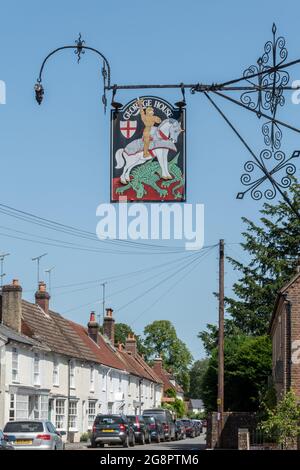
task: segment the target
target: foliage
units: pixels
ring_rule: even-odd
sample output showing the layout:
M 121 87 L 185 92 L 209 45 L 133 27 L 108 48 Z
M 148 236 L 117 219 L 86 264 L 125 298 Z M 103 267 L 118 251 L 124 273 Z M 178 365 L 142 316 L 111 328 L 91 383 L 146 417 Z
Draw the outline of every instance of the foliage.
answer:
M 244 335 L 237 335 L 237 336 L 225 338 L 224 347 L 224 352 L 225 360 L 224 367 L 225 371 L 224 378 L 225 401 L 224 406 L 224 410 L 241 411 L 252 411 L 257 410 L 260 400 L 261 391 L 266 387 L 268 377 L 271 373 L 272 359 L 271 343 L 270 338 L 266 336 L 256 337 L 248 337 Z M 211 411 L 216 410 L 218 358 L 217 349 L 214 349 L 210 358 L 207 369 L 203 377 L 201 388 L 201 396 L 206 410 Z
M 147 360 L 151 360 L 158 356 L 161 356 L 163 363 L 163 367 L 167 370 L 172 373 L 178 382 L 187 393 L 189 388 L 189 366 L 192 361 L 192 355 L 183 341 L 178 338 L 175 328 L 169 320 L 158 320 L 145 327 L 144 332 L 145 337 L 144 344 L 146 351 L 146 356 Z
M 198 360 L 194 362 L 189 372 L 190 378 L 190 387 L 188 395 L 190 399 L 191 398 L 197 399 L 201 398 L 201 385 L 204 374 L 206 372 L 208 365 L 209 361 L 206 357 L 206 359 Z
M 171 398 L 176 398 L 176 391 L 173 389 L 167 389 L 165 392 L 165 396 Z
M 82 433 L 80 436 L 80 442 L 88 442 L 90 440 L 91 436 L 91 432 L 89 430 L 88 432 Z
M 181 417 L 185 416 L 186 410 L 185 406 L 184 401 L 178 398 L 175 398 L 174 402 L 170 403 L 163 403 L 162 406 L 164 408 L 170 410 L 170 411 L 175 413 L 177 418 L 183 418 Z
M 143 347 L 143 342 L 140 336 L 135 334 L 131 327 L 128 325 L 124 323 L 116 323 L 115 326 L 115 344 L 121 343 L 125 345 L 126 339 L 127 338 L 129 334 L 134 334 L 137 342 L 137 349 L 139 354 L 142 355 L 146 353 L 144 346 Z
M 270 436 L 275 437 L 277 443 L 281 445 L 285 449 L 296 443 L 297 437 L 300 436 L 300 407 L 298 403 L 294 391 L 289 391 L 279 402 L 274 410 L 268 410 L 268 418 L 261 423 L 261 428 Z
M 227 311 L 232 317 L 225 320 L 225 335 L 235 335 L 241 332 L 249 335 L 258 336 L 266 334 L 278 290 L 293 276 L 299 259 L 300 235 L 300 221 L 285 201 L 280 201 L 275 204 L 265 203 L 261 212 L 260 224 L 256 224 L 245 217 L 242 219 L 246 227 L 243 233 L 244 240 L 241 246 L 249 256 L 249 264 L 245 264 L 238 260 L 231 257 L 227 258 L 235 270 L 240 273 L 240 278 L 233 286 L 235 298 L 225 298 Z M 207 325 L 207 331 L 200 332 L 198 336 L 202 340 L 207 353 L 210 354 L 216 345 L 218 329 L 215 325 Z M 300 212 L 300 186 L 295 179 L 289 190 L 289 196 L 295 208 Z

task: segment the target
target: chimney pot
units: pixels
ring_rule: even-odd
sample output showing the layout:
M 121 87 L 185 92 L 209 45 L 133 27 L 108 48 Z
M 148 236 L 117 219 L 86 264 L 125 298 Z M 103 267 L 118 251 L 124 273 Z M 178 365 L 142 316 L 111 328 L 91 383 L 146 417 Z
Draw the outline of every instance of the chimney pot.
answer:
M 98 339 L 99 325 L 97 321 L 96 320 L 95 313 L 93 310 L 90 314 L 90 319 L 87 326 L 88 326 L 88 336 L 96 343 L 98 343 Z
M 114 345 L 115 333 L 115 320 L 113 317 L 113 309 L 109 308 L 106 308 L 106 314 L 104 318 L 103 327 L 103 334 L 109 339 L 112 344 L 113 345 Z
M 38 290 L 35 294 L 35 296 L 36 304 L 40 306 L 40 307 L 44 312 L 48 314 L 49 310 L 49 304 L 50 296 L 46 289 L 46 284 L 42 281 L 40 282 L 39 283 Z
M 21 332 L 22 314 L 22 288 L 19 284 L 18 280 L 14 279 L 10 285 L 4 285 L 2 288 L 2 313 L 1 320 L 3 324 L 10 328 L 20 333 Z
M 125 348 L 128 353 L 135 355 L 137 354 L 137 348 L 135 335 L 131 333 L 129 333 L 127 338 L 126 341 Z

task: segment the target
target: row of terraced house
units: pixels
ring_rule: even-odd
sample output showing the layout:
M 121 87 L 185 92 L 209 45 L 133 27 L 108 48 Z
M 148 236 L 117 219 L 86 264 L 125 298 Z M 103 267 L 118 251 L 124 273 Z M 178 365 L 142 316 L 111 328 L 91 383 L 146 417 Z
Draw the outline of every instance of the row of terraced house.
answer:
M 152 369 L 138 353 L 134 335 L 128 337 L 125 345 L 119 344 L 116 348 L 114 339 L 115 323 L 112 309 L 106 309 L 103 325 L 103 335 L 99 331 L 99 326 L 93 312 L 89 315 L 86 327 L 68 320 L 49 309 L 50 296 L 47 291 L 45 283 L 40 282 L 34 304 L 22 299 L 22 289 L 17 280 L 13 280 L 12 284 L 3 286 L 0 299 L 0 429 L 8 420 L 25 419 L 49 419 L 54 423 L 57 429 L 67 431 L 69 438 L 77 442 L 81 434 L 91 429 L 97 413 L 107 413 L 140 414 L 144 408 L 160 407 L 166 385 L 166 378 L 163 374 L 160 357 L 156 361 Z M 174 385 L 180 397 L 181 392 L 176 383 L 168 376 L 168 383 Z

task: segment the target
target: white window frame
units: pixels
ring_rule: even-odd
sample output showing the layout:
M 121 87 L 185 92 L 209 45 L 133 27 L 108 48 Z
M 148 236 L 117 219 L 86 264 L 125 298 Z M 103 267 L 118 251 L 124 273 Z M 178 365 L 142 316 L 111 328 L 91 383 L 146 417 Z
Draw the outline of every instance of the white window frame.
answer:
M 33 382 L 34 386 L 40 386 L 40 356 L 38 353 L 34 353 L 33 362 Z
M 12 349 L 12 382 L 19 383 L 19 356 L 18 349 L 14 347 Z
M 96 404 L 97 404 L 96 400 L 88 400 L 88 430 L 91 430 L 93 426 L 95 418 L 97 413 L 96 408 Z
M 57 357 L 55 356 L 53 359 L 53 376 L 52 380 L 53 382 L 53 386 L 58 387 L 60 383 L 60 379 L 59 374 L 60 370 L 59 369 L 59 362 Z
M 107 387 L 107 382 L 106 384 L 107 379 L 107 375 L 106 375 L 105 371 L 102 371 L 101 376 L 102 374 L 102 391 L 106 391 Z
M 10 399 L 9 404 L 10 402 L 9 409 L 9 421 L 14 421 L 16 417 L 16 395 L 14 394 L 10 394 Z
M 55 400 L 55 425 L 56 429 L 61 430 L 65 429 L 65 424 L 66 412 L 65 414 L 66 406 L 66 400 L 64 399 L 59 398 Z M 59 425 L 62 424 L 62 426 Z
M 77 400 L 70 400 L 69 403 L 69 429 L 76 432 L 77 431 L 78 419 L 78 404 Z
M 119 392 L 123 391 L 122 390 L 122 378 L 121 374 L 119 374 L 118 389 Z

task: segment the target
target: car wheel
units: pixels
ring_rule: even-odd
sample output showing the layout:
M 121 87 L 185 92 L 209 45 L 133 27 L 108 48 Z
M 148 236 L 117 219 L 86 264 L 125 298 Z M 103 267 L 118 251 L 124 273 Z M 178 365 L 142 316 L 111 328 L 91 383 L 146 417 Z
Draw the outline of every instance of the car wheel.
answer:
M 100 448 L 104 448 L 104 443 L 100 443 L 99 446 Z M 96 446 L 97 448 L 97 443 Z
M 151 444 L 151 436 L 149 432 L 147 442 L 149 444 Z
M 123 446 L 124 448 L 128 448 L 129 444 L 129 438 L 127 434 L 125 441 L 123 442 Z
M 156 441 L 159 445 L 161 441 L 160 436 L 158 433 Z
M 143 433 L 141 436 L 140 443 L 141 445 L 145 445 L 145 436 Z

